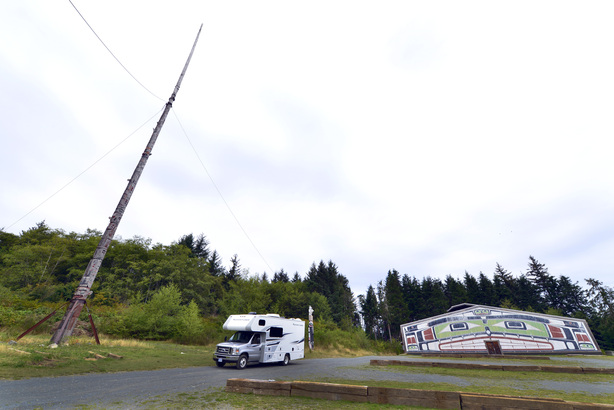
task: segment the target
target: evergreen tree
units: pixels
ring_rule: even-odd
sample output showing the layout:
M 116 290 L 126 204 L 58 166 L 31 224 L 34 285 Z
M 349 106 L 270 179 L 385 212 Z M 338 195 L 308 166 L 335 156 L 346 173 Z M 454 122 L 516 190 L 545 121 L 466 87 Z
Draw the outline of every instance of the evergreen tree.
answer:
M 281 282 L 286 283 L 290 281 L 290 279 L 286 272 L 282 268 L 279 272 L 275 272 L 272 281 L 273 283 L 277 282 Z
M 614 315 L 614 289 L 605 285 L 601 281 L 591 278 L 585 280 L 589 287 L 587 292 L 587 296 L 589 299 L 589 306 L 591 307 L 593 315 L 598 315 L 602 316 L 609 315 Z
M 475 277 L 471 275 L 465 270 L 464 281 L 463 279 L 465 289 L 466 289 L 467 298 L 466 302 L 474 304 L 481 304 L 480 299 L 481 301 L 480 288 L 478 282 Z
M 216 276 L 225 276 L 225 268 L 223 267 L 221 258 L 215 249 L 211 254 L 208 261 L 209 265 L 209 271 L 211 275 Z
M 306 276 L 305 281 L 310 291 L 319 293 L 328 298 L 329 298 L 332 292 L 333 284 L 335 280 L 333 271 L 329 270 L 322 259 L 317 266 L 313 262 Z
M 496 263 L 496 268 L 494 274 L 493 280 L 493 284 L 494 292 L 498 301 L 499 301 L 499 306 L 505 299 L 513 303 L 515 302 L 514 297 L 516 290 L 516 282 L 510 272 L 506 271 L 499 263 Z
M 231 265 L 228 270 L 224 270 L 222 282 L 225 290 L 229 290 L 230 286 L 230 282 L 235 281 L 241 278 L 241 267 L 239 259 L 237 254 L 234 254 L 231 260 Z
M 589 323 L 593 333 L 602 349 L 614 350 L 614 289 L 604 285 L 601 281 L 590 278 L 585 280 L 589 286 L 587 293 L 588 301 L 588 307 L 590 308 Z
M 385 290 L 389 316 L 389 323 L 391 331 L 391 337 L 395 339 L 400 339 L 400 325 L 408 322 L 407 306 L 406 308 L 401 285 L 399 272 L 393 269 L 392 271 L 388 271 L 385 283 Z
M 330 260 L 327 265 L 321 260 L 317 267 L 314 262 L 311 266 L 304 281 L 309 291 L 318 293 L 327 298 L 330 307 L 332 319 L 341 327 L 348 328 L 352 326 L 354 315 L 356 309 L 353 295 L 346 277 L 338 272 L 337 266 Z
M 385 286 L 382 281 L 379 281 L 377 285 L 378 311 L 381 318 L 382 324 L 381 335 L 384 340 L 392 340 L 392 335 L 390 321 L 390 312 L 388 302 L 386 296 Z
M 420 284 L 415 277 L 409 277 L 406 273 L 402 278 L 401 285 L 406 308 L 407 308 L 407 322 L 415 321 L 419 316 L 423 301 L 422 297 Z
M 480 271 L 479 279 L 478 283 L 480 292 L 479 300 L 478 304 L 482 304 L 490 306 L 498 306 L 498 300 L 497 300 L 492 281 L 485 275 Z
M 241 267 L 239 259 L 237 254 L 234 254 L 232 258 L 231 259 L 231 266 L 227 272 L 226 276 L 227 282 L 231 281 L 236 280 L 241 277 Z
M 449 307 L 464 303 L 467 301 L 467 291 L 462 282 L 457 280 L 450 275 L 448 275 L 445 280 L 444 285 L 444 292 L 448 302 Z
M 529 256 L 529 268 L 526 274 L 527 276 L 537 288 L 544 303 L 539 307 L 539 311 L 543 311 L 548 307 L 556 308 L 558 304 L 556 300 L 556 289 L 557 283 L 555 278 L 549 274 L 547 269 L 544 264 L 540 263 L 533 256 Z
M 337 273 L 337 287 L 336 291 L 333 295 L 333 303 L 335 307 L 331 307 L 333 317 L 342 328 L 348 328 L 355 325 L 354 316 L 356 311 L 356 307 L 353 294 L 349 285 L 348 279 L 343 275 Z
M 196 239 L 191 232 L 190 234 L 182 236 L 177 243 L 180 245 L 183 245 L 190 249 L 192 257 L 199 258 L 203 260 L 208 260 L 210 256 L 210 252 L 208 248 L 209 243 L 205 236 L 201 233 Z
M 360 299 L 361 313 L 362 314 L 366 333 L 371 336 L 377 339 L 378 335 L 377 327 L 379 320 L 378 304 L 377 299 L 374 288 L 370 285 L 366 293 L 366 296 Z
M 421 286 L 421 291 L 423 299 L 423 308 L 421 314 L 421 318 L 442 314 L 446 312 L 449 307 L 447 299 L 444 292 L 444 287 L 440 279 L 434 279 L 428 276 L 423 279 Z
M 541 298 L 538 288 L 523 273 L 517 280 L 517 289 L 514 295 L 514 302 L 518 309 L 531 311 L 535 311 L 542 305 Z
M 569 277 L 564 276 L 560 276 L 557 284 L 556 291 L 557 295 L 555 308 L 560 311 L 563 316 L 572 316 L 581 312 L 585 314 L 589 312 L 586 308 L 588 302 L 587 300 L 585 291 L 577 283 L 572 283 Z

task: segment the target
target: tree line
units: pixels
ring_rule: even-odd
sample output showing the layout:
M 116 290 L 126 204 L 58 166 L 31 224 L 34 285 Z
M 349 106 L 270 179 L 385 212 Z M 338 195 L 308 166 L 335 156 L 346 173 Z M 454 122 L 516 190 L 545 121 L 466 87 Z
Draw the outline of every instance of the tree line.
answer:
M 251 275 L 248 268 L 243 268 L 237 255 L 232 256 L 228 268 L 223 265 L 221 255 L 213 249 L 205 236 L 189 233 L 169 245 L 152 244 L 150 239 L 138 237 L 124 240 L 120 238 L 112 241 L 92 287 L 92 294 L 88 300 L 92 306 L 133 306 L 160 303 L 161 298 L 171 305 L 193 306 L 201 316 L 226 316 L 230 314 L 253 312 L 275 312 L 287 317 L 306 318 L 309 306 L 313 306 L 315 320 L 329 321 L 347 329 L 353 326 L 356 308 L 348 280 L 332 261 L 313 263 L 303 278 L 297 271 L 292 277 L 282 269 L 270 277 L 265 273 Z M 0 230 L 0 295 L 10 292 L 25 295 L 29 300 L 52 304 L 62 303 L 70 299 L 101 237 L 101 231 L 89 230 L 82 234 L 52 228 L 42 222 L 18 235 Z M 0 328 L 5 324 L 0 313 Z
M 388 341 L 400 340 L 399 325 L 446 312 L 449 307 L 462 303 L 480 304 L 582 318 L 587 320 L 602 348 L 614 349 L 614 290 L 597 280 L 587 279 L 585 289 L 565 276 L 554 277 L 536 258 L 530 256 L 527 272 L 515 277 L 498 264 L 491 278 L 482 273 L 475 277 L 466 272 L 461 281 L 449 275 L 443 280 L 427 276 L 420 279 L 390 269 L 383 280 L 369 287 L 366 293 L 355 298 L 347 279 L 332 261 L 313 263 L 304 274 L 289 274 L 282 269 L 271 274 L 252 274 L 242 266 L 238 255 L 233 255 L 228 266 L 224 266 L 221 256 L 213 249 L 205 236 L 188 233 L 169 245 L 152 244 L 151 240 L 139 237 L 114 240 L 109 248 L 92 288 L 93 293 L 88 301 L 94 307 L 114 309 L 124 308 L 122 315 L 108 321 L 107 331 L 118 335 L 161 339 L 181 327 L 186 335 L 199 317 L 220 317 L 243 312 L 275 312 L 287 317 L 306 318 L 309 306 L 313 306 L 315 319 L 345 329 L 363 328 L 372 339 Z M 70 299 L 101 237 L 101 232 L 89 229 L 84 233 L 67 232 L 51 228 L 43 221 L 17 235 L 0 230 L 0 329 L 14 322 L 16 308 L 31 303 L 57 305 Z M 172 325 L 168 323 L 168 316 L 176 315 L 178 322 Z M 155 314 L 164 311 L 165 315 Z
M 461 281 L 449 275 L 443 280 L 427 276 L 420 280 L 407 274 L 402 275 L 394 269 L 389 271 L 384 279 L 369 287 L 365 295 L 358 295 L 358 302 L 364 323 L 365 331 L 373 338 L 387 340 L 401 340 L 399 325 L 445 313 L 450 307 L 463 303 L 477 304 L 570 317 L 586 319 L 601 347 L 607 349 L 614 349 L 614 290 L 596 279 L 586 279 L 587 289 L 572 281 L 569 277 L 563 275 L 556 277 L 550 274 L 546 266 L 530 255 L 527 271 L 516 277 L 497 263 L 492 279 L 481 272 L 477 278 L 466 271 Z

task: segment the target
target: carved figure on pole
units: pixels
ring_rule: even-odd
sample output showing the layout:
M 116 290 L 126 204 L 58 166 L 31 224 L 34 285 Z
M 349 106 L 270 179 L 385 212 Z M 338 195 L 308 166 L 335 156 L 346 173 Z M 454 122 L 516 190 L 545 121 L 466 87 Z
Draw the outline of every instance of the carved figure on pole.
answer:
M 91 293 L 91 288 L 105 255 L 112 240 L 137 183 L 140 177 L 167 116 L 171 108 L 195 49 L 202 27 L 202 23 L 187 60 L 172 94 L 165 106 L 164 110 L 136 167 L 121 198 L 99 243 L 72 298 L 65 314 L 58 328 L 51 339 L 51 343 L 59 344 L 71 335 L 75 325 L 87 298 Z
M 308 343 L 310 351 L 313 351 L 314 347 L 314 332 L 313 317 L 313 313 L 314 311 L 310 305 L 309 308 L 309 319 L 308 336 L 309 340 Z

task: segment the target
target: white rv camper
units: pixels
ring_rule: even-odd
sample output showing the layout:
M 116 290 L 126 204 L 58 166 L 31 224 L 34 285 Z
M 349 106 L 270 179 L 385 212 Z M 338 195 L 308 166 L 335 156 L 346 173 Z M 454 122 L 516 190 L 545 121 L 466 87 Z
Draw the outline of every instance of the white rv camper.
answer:
M 228 363 L 235 363 L 237 368 L 242 369 L 246 367 L 248 363 L 267 363 L 278 362 L 286 366 L 291 360 L 304 358 L 305 323 L 299 319 L 287 319 L 275 314 L 268 314 L 262 315 L 252 313 L 240 315 L 230 315 L 222 327 L 226 330 L 237 331 L 228 340 L 217 345 L 213 358 L 219 368 Z

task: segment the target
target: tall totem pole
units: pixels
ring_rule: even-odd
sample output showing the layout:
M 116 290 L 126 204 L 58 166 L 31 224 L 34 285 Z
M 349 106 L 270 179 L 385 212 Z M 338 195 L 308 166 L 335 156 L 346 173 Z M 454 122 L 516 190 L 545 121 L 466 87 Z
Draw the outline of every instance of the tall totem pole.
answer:
M 63 318 L 58 328 L 51 339 L 51 343 L 59 344 L 71 335 L 87 298 L 92 292 L 90 290 L 104 258 L 139 179 L 141 175 L 162 127 L 174 101 L 195 49 L 202 28 L 201 24 L 192 48 L 173 92 L 165 106 L 164 110 L 136 167 L 121 198 L 99 243 L 71 300 Z

